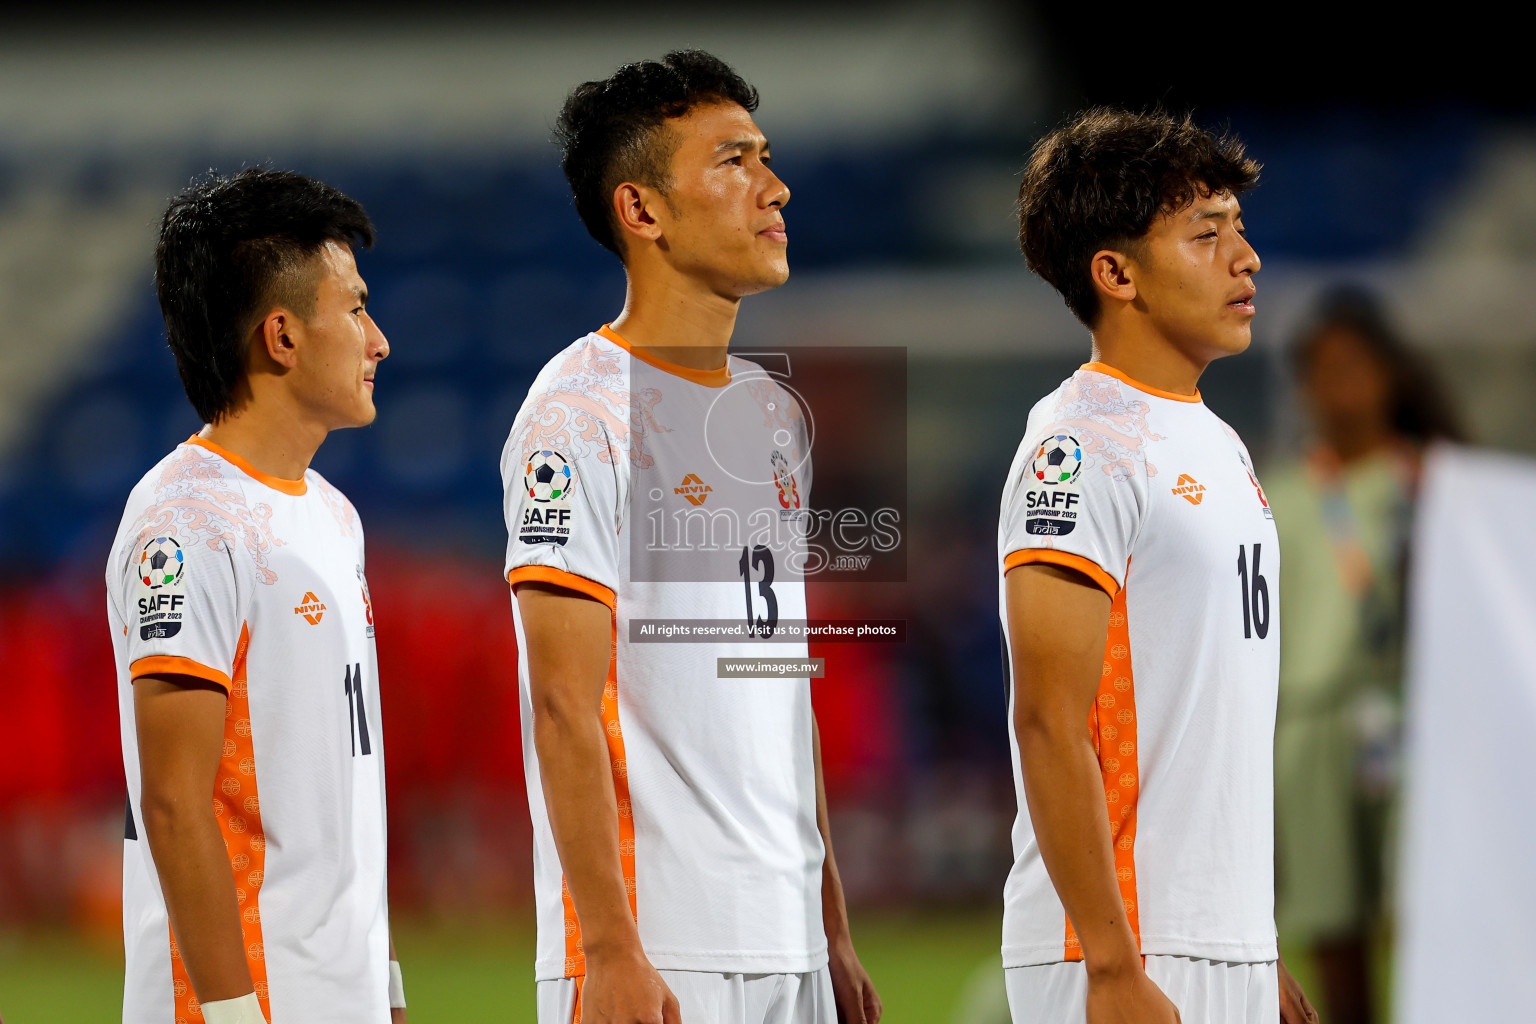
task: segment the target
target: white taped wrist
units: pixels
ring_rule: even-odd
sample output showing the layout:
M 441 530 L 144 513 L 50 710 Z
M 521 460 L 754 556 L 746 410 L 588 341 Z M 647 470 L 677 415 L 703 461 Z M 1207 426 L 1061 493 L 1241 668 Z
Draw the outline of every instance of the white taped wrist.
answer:
M 392 959 L 389 963 L 389 1004 L 392 1009 L 402 1009 L 406 1008 L 401 967 L 398 961 Z
M 253 992 L 237 998 L 201 1003 L 201 1011 L 206 1024 L 267 1024 L 257 994 Z

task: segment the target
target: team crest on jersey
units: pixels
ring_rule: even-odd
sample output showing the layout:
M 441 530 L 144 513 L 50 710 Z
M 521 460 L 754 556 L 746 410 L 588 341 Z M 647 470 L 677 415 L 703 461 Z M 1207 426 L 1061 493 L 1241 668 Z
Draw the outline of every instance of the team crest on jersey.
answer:
M 362 565 L 355 566 L 364 604 L 364 610 L 366 626 L 366 636 L 370 638 L 375 637 L 375 630 L 374 615 L 368 586 Z
M 1081 493 L 1081 479 L 1084 457 L 1081 445 L 1074 436 L 1064 433 L 1052 433 L 1035 446 L 1033 455 L 1026 469 L 1025 481 L 1026 533 L 1037 536 L 1060 536 L 1072 532 L 1077 522 Z
M 150 539 L 141 550 L 140 556 L 131 567 L 139 579 L 138 610 L 141 639 L 146 640 L 174 637 L 181 629 L 185 606 L 186 560 L 183 550 L 173 537 L 165 536 Z
M 1273 520 L 1274 516 L 1265 494 L 1248 459 L 1240 452 L 1239 458 L 1255 491 L 1264 515 L 1268 519 Z
M 523 510 L 518 540 L 526 544 L 549 543 L 563 545 L 569 540 L 571 516 L 570 496 L 577 483 L 570 461 L 561 451 L 539 450 L 529 454 L 525 461 Z
M 770 461 L 781 507 L 785 509 L 799 509 L 800 503 L 797 486 L 787 458 L 781 451 L 775 450 L 771 453 Z

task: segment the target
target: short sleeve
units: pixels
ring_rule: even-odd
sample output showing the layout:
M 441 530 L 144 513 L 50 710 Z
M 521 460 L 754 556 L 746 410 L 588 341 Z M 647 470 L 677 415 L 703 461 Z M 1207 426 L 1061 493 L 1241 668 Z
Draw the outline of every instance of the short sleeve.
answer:
M 620 471 L 623 456 L 605 443 L 585 442 L 581 448 L 546 446 L 536 439 L 520 444 L 516 428 L 503 456 L 504 511 L 508 533 L 505 574 L 509 584 L 532 581 L 551 583 L 586 594 L 614 608 L 620 573 Z
M 1121 464 L 1109 464 L 1082 436 L 1086 431 L 1068 422 L 1031 430 L 1016 454 L 1000 516 L 1000 554 L 1004 573 L 1019 565 L 1037 562 L 1063 566 L 1082 572 L 1113 597 L 1124 584 L 1126 571 L 1145 506 L 1144 482 L 1137 471 L 1126 472 Z
M 238 579 L 234 561 L 223 539 L 177 532 L 174 528 L 163 534 L 143 533 L 135 539 L 118 577 L 119 594 L 125 614 L 127 649 L 131 676 L 176 675 L 197 677 L 228 689 L 242 629 Z

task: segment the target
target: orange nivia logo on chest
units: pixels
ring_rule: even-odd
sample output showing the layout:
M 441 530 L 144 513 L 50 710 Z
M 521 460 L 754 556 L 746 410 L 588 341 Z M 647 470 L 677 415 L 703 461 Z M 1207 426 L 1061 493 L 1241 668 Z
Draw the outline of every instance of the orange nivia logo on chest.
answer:
M 1172 489 L 1173 494 L 1183 498 L 1193 505 L 1201 504 L 1206 488 L 1192 477 L 1186 474 L 1181 474 L 1178 478 L 1176 485 Z
M 698 475 L 691 473 L 685 476 L 680 486 L 674 489 L 674 493 L 684 496 L 691 503 L 696 506 L 703 505 L 712 491 L 711 487 L 703 483 Z
M 310 625 L 318 625 L 327 607 L 311 592 L 306 592 L 299 606 L 294 609 L 296 615 L 302 615 Z

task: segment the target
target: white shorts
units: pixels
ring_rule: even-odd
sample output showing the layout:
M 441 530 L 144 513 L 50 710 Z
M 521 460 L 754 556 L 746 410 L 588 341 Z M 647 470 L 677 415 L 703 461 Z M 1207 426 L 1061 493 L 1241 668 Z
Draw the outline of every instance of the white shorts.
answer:
M 829 969 L 824 967 L 818 971 L 804 974 L 721 974 L 704 972 L 661 970 L 660 975 L 680 1004 L 682 1024 L 836 1024 L 837 1017 Z M 537 981 L 537 1024 L 573 1024 L 577 986 L 574 978 Z
M 1146 974 L 1178 1008 L 1182 1024 L 1280 1024 L 1278 963 L 1234 963 L 1174 956 L 1150 955 L 1145 957 Z M 1086 1017 L 1087 976 L 1085 965 L 1079 961 L 1007 969 L 1004 974 L 1013 1024 L 1084 1024 Z

